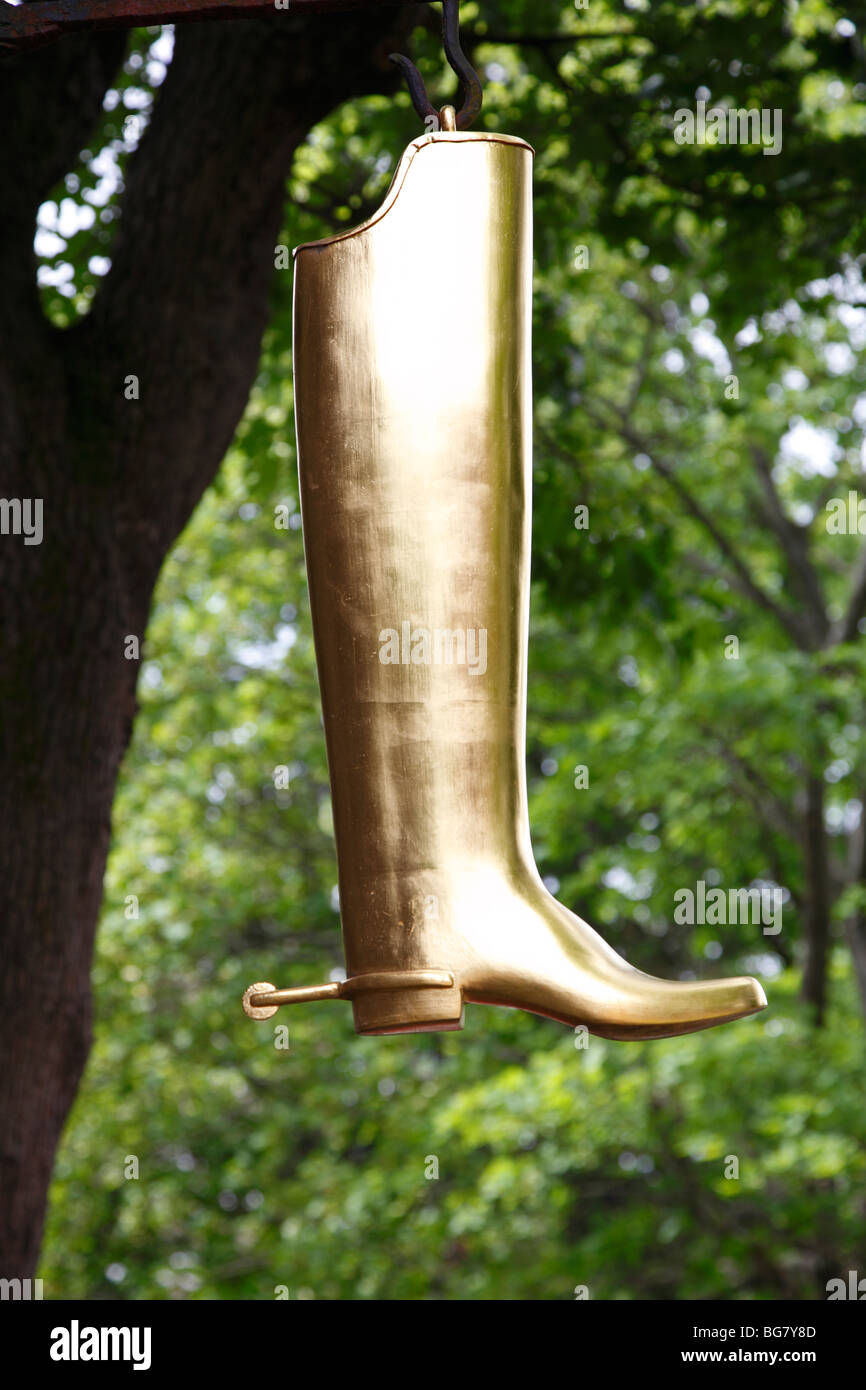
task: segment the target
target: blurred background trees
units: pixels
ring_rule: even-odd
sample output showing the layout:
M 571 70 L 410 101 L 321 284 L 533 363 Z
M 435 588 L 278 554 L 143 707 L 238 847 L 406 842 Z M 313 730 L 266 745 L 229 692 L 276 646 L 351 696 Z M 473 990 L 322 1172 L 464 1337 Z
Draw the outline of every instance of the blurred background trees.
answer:
M 97 1043 L 58 1161 L 42 1273 L 49 1296 L 104 1298 L 663 1298 L 824 1298 L 826 1280 L 862 1265 L 866 1225 L 863 1013 L 866 1008 L 866 858 L 863 829 L 865 536 L 833 527 L 834 500 L 862 497 L 866 295 L 862 277 L 863 6 L 817 3 L 486 3 L 463 6 L 465 41 L 486 81 L 481 127 L 525 135 L 536 154 L 535 501 L 528 755 L 535 854 L 550 886 L 636 965 L 666 976 L 757 973 L 771 998 L 766 1015 L 683 1039 L 633 1045 L 588 1038 L 526 1015 L 469 1007 L 463 1034 L 357 1039 L 346 1007 L 314 1005 L 253 1025 L 239 1011 L 249 981 L 311 982 L 342 966 L 330 808 L 297 509 L 291 390 L 291 270 L 275 271 L 270 325 L 252 398 L 225 463 L 164 568 L 141 662 L 140 710 L 117 804 L 96 967 Z M 107 95 L 101 135 L 39 214 L 45 312 L 61 326 L 85 312 L 112 255 L 112 221 L 80 210 L 122 203 L 122 179 L 171 56 L 170 30 L 135 33 L 121 83 Z M 355 224 L 377 207 L 417 122 L 404 95 L 348 101 L 314 128 L 295 156 L 279 243 L 287 246 Z M 698 101 L 782 110 L 783 150 L 675 144 L 672 114 Z M 674 894 L 701 881 L 724 888 L 762 886 L 782 892 L 784 926 L 677 924 Z M 414 41 L 431 91 L 450 94 L 434 20 L 423 13 Z

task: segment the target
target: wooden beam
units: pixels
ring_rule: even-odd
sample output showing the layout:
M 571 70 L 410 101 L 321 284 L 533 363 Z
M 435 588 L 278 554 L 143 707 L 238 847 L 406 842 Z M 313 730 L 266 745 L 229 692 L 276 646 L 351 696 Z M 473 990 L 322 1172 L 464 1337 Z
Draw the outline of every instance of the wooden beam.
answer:
M 16 52 L 40 46 L 66 33 L 85 32 L 202 20 L 249 18 L 286 14 L 307 14 L 394 7 L 414 0 L 288 0 L 288 4 L 282 5 L 276 0 L 40 0 L 15 6 L 0 2 L 0 51 Z

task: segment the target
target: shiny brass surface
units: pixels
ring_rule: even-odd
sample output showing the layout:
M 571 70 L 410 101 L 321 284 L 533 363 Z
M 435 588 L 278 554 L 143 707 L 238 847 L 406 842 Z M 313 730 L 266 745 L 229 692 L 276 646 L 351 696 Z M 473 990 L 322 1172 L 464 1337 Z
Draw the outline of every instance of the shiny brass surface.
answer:
M 668 983 L 636 970 L 546 890 L 534 863 L 530 840 L 524 758 L 531 491 L 531 148 L 518 138 L 447 130 L 418 138 L 405 151 L 382 209 L 358 229 L 297 249 L 295 291 L 295 387 L 303 527 L 333 801 L 344 946 L 350 979 L 373 977 L 366 992 L 308 993 L 253 986 L 255 1001 L 352 996 L 356 1030 L 364 1034 L 460 1028 L 464 1001 L 523 1008 L 610 1038 L 650 1038 L 690 1032 L 758 1011 L 767 1001 L 752 978 Z M 450 973 L 451 986 L 417 987 L 406 971 Z
M 249 1018 L 256 1020 L 264 1020 L 273 1016 L 277 1011 L 278 1006 L 266 1003 L 267 997 L 275 991 L 275 987 L 268 982 L 257 982 L 247 987 L 242 998 L 242 1006 L 245 1013 Z

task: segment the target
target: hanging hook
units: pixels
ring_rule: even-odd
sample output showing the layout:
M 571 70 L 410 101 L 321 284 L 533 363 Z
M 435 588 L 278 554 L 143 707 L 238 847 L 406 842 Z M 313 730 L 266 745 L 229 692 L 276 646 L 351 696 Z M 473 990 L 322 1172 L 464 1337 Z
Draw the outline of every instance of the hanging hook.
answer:
M 483 98 L 480 79 L 460 47 L 459 30 L 459 0 L 442 0 L 442 25 L 444 50 L 449 64 L 460 80 L 460 89 L 463 99 L 462 104 L 456 115 L 456 128 L 465 130 L 476 117 L 481 108 Z M 430 102 L 421 74 L 411 60 L 400 54 L 390 54 L 390 59 L 399 65 L 404 74 L 414 108 L 422 121 L 428 124 L 430 116 L 434 118 L 439 126 L 439 114 Z

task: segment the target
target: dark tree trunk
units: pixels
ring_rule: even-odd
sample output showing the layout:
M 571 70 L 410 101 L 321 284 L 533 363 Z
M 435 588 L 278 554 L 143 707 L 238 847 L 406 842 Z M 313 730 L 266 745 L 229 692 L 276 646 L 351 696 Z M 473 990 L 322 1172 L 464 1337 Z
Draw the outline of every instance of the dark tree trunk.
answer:
M 0 196 L 7 214 L 0 235 L 3 288 L 0 315 L 0 498 L 43 499 L 43 543 L 27 546 L 20 534 L 0 537 L 0 1277 L 31 1277 L 37 1258 L 55 1149 L 87 1059 L 91 1030 L 90 969 L 117 774 L 132 728 L 139 663 L 124 654 L 128 635 L 143 639 L 153 587 L 165 556 L 218 467 L 248 398 L 265 326 L 285 185 L 294 150 L 312 125 L 343 100 L 366 92 L 393 90 L 397 80 L 386 53 L 403 42 L 408 14 L 379 14 L 209 25 L 179 29 L 174 59 L 140 148 L 131 160 L 112 268 L 86 320 L 64 334 L 47 326 L 38 308 L 32 242 L 36 209 L 85 143 L 123 51 L 123 36 L 70 40 L 0 65 Z M 125 399 L 124 377 L 139 376 L 140 400 Z
M 859 907 L 850 914 L 845 923 L 846 934 L 851 952 L 859 995 L 861 1010 L 866 1020 L 866 911 Z M 866 802 L 861 807 L 860 820 L 849 841 L 848 867 L 847 882 L 862 888 L 866 887 Z
M 803 1000 L 812 1006 L 815 1024 L 823 1025 L 827 999 L 827 973 L 830 939 L 830 921 L 832 894 L 824 813 L 824 784 L 820 774 L 810 774 L 807 780 L 804 825 L 805 910 L 804 917 L 805 958 L 801 991 Z
M 846 925 L 846 932 L 852 956 L 860 1002 L 861 1012 L 866 1019 L 866 913 L 858 912 L 851 917 Z

